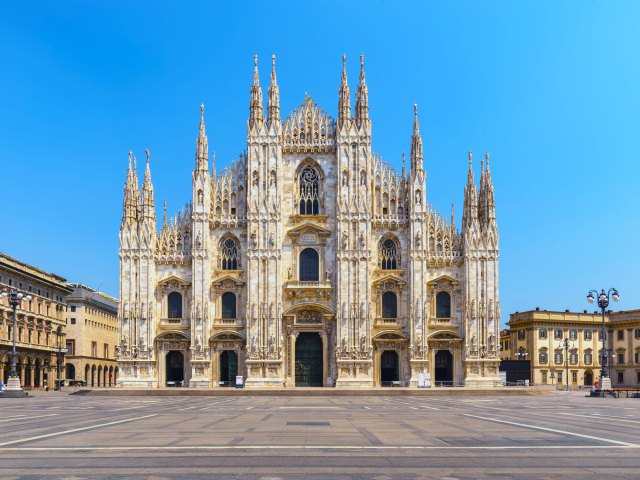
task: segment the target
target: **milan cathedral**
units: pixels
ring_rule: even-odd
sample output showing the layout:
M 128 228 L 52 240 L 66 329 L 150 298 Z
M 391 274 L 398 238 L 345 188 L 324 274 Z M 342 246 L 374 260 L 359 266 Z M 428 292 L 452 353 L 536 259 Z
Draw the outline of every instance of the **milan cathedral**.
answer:
M 499 342 L 498 238 L 493 189 L 488 154 L 483 161 L 477 190 L 470 153 L 461 229 L 455 229 L 453 210 L 448 220 L 427 203 L 422 141 L 415 104 L 408 171 L 403 154 L 400 173 L 374 153 L 363 56 L 353 109 L 344 56 L 335 120 L 309 98 L 282 119 L 274 56 L 272 63 L 266 110 L 255 56 L 245 151 L 221 172 L 216 172 L 215 155 L 210 164 L 202 105 L 192 178 L 192 197 L 175 217 L 167 219 L 166 206 L 158 231 L 148 150 L 141 192 L 134 159 L 129 155 L 120 238 L 120 340 L 118 350 L 121 386 L 163 386 L 222 387 L 242 381 L 246 387 L 288 387 L 305 386 L 359 388 L 384 386 L 463 385 L 478 387 L 494 386 L 498 382 Z

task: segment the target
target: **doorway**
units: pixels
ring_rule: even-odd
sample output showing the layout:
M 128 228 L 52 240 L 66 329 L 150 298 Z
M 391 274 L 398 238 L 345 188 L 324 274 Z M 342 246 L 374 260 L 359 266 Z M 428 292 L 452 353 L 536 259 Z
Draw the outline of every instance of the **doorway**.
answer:
M 236 386 L 237 365 L 238 367 L 237 355 L 235 351 L 224 350 L 220 356 L 220 386 Z
M 584 375 L 584 385 L 589 386 L 593 385 L 593 373 L 591 370 L 587 370 Z
M 322 340 L 318 332 L 303 332 L 298 335 L 295 348 L 295 386 L 318 387 L 323 387 L 323 363 L 322 359 L 323 349 Z
M 392 386 L 394 382 L 399 382 L 399 358 L 396 351 L 384 351 L 381 356 L 380 364 L 381 366 L 381 386 Z
M 438 350 L 435 356 L 435 379 L 436 385 L 453 385 L 453 355 L 447 350 Z
M 184 356 L 182 352 L 178 351 L 169 351 L 166 356 L 166 382 L 167 386 L 182 386 L 184 381 Z

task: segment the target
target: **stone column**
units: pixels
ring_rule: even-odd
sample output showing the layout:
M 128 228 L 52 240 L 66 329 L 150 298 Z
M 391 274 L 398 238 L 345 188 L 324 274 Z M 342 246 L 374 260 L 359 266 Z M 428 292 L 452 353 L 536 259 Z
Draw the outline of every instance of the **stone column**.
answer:
M 290 336 L 291 349 L 290 370 L 290 379 L 291 377 L 290 386 L 295 388 L 295 357 L 296 359 L 295 353 L 295 349 L 298 333 L 293 331 Z
M 327 359 L 328 351 L 328 346 L 327 344 L 328 340 L 326 332 L 322 331 L 321 336 L 323 347 L 322 355 L 323 361 L 323 385 L 326 387 L 330 386 L 327 381 L 328 373 L 328 363 Z

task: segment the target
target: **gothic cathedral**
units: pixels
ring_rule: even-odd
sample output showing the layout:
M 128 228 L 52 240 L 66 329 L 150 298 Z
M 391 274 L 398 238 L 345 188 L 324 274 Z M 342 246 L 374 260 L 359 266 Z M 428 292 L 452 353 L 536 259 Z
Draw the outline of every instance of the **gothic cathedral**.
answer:
M 483 163 L 477 192 L 470 153 L 461 232 L 455 228 L 452 210 L 450 222 L 427 204 L 423 151 L 416 105 L 408 173 L 403 162 L 400 174 L 373 152 L 363 56 L 353 112 L 344 56 L 336 121 L 307 97 L 300 106 L 282 120 L 274 56 L 265 113 L 256 56 L 250 98 L 246 151 L 218 174 L 213 156 L 210 168 L 203 105 L 196 145 L 192 198 L 175 217 L 167 221 L 166 208 L 158 234 L 148 150 L 142 191 L 130 156 L 124 192 L 124 210 L 120 233 L 120 344 L 117 348 L 121 386 L 165 386 L 214 387 L 234 385 L 240 375 L 246 387 L 288 387 L 303 386 L 361 388 L 384 386 L 452 385 L 493 386 L 498 382 L 499 295 L 498 284 L 498 239 L 493 190 L 488 155 Z

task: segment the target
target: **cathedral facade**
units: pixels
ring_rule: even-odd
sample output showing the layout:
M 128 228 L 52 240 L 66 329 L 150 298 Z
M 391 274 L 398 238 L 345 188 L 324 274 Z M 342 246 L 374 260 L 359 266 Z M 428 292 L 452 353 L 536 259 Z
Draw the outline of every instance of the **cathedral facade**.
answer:
M 353 110 L 344 57 L 336 120 L 332 118 L 307 97 L 299 107 L 282 119 L 274 56 L 265 112 L 256 56 L 250 99 L 246 150 L 224 170 L 216 172 L 215 157 L 210 160 L 202 105 L 192 180 L 192 198 L 175 217 L 167 221 L 166 206 L 160 230 L 157 225 L 148 151 L 142 191 L 130 156 L 124 191 L 124 210 L 120 233 L 120 303 L 119 386 L 168 386 L 215 387 L 233 384 L 242 375 L 246 387 L 293 387 L 297 386 L 354 387 L 441 385 L 493 386 L 498 382 L 499 346 L 498 234 L 489 159 L 483 160 L 478 191 L 474 179 L 470 153 L 461 230 L 454 226 L 453 207 L 449 221 L 427 204 L 423 149 L 415 105 L 408 172 L 403 158 L 399 173 L 374 153 L 363 57 Z

